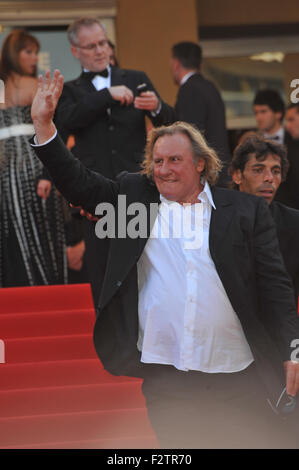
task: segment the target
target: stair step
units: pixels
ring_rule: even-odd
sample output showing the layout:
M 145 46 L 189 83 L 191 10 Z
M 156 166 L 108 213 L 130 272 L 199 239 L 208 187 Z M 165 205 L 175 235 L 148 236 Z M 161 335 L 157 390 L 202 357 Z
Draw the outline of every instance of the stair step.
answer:
M 81 334 L 91 334 L 95 323 L 95 312 L 91 309 L 84 310 L 54 311 L 28 313 L 25 315 L 22 313 L 14 314 L 12 313 L 0 315 L 0 336 L 2 340 L 11 339 L 16 339 L 30 337 L 59 336 L 63 336 Z
M 14 363 L 20 363 L 61 360 L 82 359 L 91 359 L 97 357 L 93 343 L 93 338 L 91 334 L 80 335 L 48 337 L 9 339 L 4 341 L 5 347 L 5 362 L 9 364 Z
M 146 410 L 144 408 L 138 409 L 84 412 L 76 413 L 24 417 L 20 418 L 0 418 L 0 441 L 2 447 L 24 445 L 28 445 L 38 442 L 43 445 L 49 442 L 56 442 L 107 439 L 119 439 L 124 437 L 133 438 L 143 436 L 152 436 L 153 432 L 148 420 Z
M 70 285 L 44 286 L 9 288 L 1 289 L 1 301 L 0 314 L 19 313 L 26 315 L 29 313 L 37 312 L 41 314 L 48 311 L 73 310 L 80 310 L 89 309 L 94 310 L 90 284 L 74 284 Z
M 57 361 L 11 364 L 0 364 L 1 390 L 12 390 L 19 389 L 66 386 L 71 385 L 77 385 L 100 384 L 129 382 L 132 381 L 141 383 L 141 379 L 126 377 L 114 376 L 105 371 L 99 359 L 93 359 L 61 360 Z
M 121 377 L 113 376 L 104 370 L 93 345 L 93 331 L 95 316 L 90 284 L 63 286 L 46 286 L 0 289 L 0 336 L 5 348 L 5 363 L 0 365 L 0 448 L 52 449 L 65 448 L 91 449 L 138 448 L 157 448 L 157 442 L 149 422 L 141 389 L 142 380 L 134 377 Z
M 66 413 L 83 411 L 140 408 L 145 408 L 145 401 L 141 391 L 141 384 L 134 382 L 122 382 L 120 383 L 73 386 L 28 389 L 22 390 L 16 390 L 0 391 L 0 417 L 17 417 L 46 414 Z

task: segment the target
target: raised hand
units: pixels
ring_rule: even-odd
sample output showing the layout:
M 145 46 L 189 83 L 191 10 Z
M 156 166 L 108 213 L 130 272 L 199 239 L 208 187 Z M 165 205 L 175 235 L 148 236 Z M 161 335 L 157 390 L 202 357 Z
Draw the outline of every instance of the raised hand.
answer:
M 51 78 L 51 74 L 49 70 L 45 72 L 45 80 L 41 74 L 38 78 L 38 86 L 37 91 L 32 104 L 31 111 L 32 120 L 45 123 L 49 123 L 52 121 L 57 104 L 63 88 L 63 77 L 58 70 L 54 70 L 53 78 Z
M 35 130 L 38 143 L 42 144 L 52 137 L 55 133 L 56 129 L 53 120 L 54 112 L 63 88 L 63 77 L 58 70 L 55 70 L 52 79 L 50 71 L 45 72 L 45 79 L 40 75 L 38 78 L 38 88 L 31 107 L 31 114 Z

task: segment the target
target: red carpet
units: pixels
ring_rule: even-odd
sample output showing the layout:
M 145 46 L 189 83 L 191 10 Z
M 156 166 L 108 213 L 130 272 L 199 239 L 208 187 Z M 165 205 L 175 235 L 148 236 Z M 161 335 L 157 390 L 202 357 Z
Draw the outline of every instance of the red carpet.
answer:
M 147 417 L 144 400 L 141 391 L 141 380 L 124 377 L 115 377 L 104 371 L 94 349 L 92 338 L 95 317 L 89 285 L 79 285 L 4 289 L 0 289 L 0 339 L 4 341 L 5 349 L 5 364 L 0 363 L 0 448 L 116 448 L 158 448 L 156 439 Z

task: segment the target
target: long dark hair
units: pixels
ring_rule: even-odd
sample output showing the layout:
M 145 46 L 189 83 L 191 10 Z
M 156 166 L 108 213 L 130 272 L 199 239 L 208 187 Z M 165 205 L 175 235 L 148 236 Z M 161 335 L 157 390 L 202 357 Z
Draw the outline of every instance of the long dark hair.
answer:
M 21 75 L 24 75 L 20 67 L 18 59 L 19 52 L 24 49 L 30 45 L 35 45 L 39 51 L 40 45 L 37 39 L 33 36 L 28 33 L 24 30 L 14 30 L 5 39 L 2 47 L 0 65 L 0 78 L 5 82 L 12 72 L 15 72 Z M 31 74 L 34 76 L 36 74 Z

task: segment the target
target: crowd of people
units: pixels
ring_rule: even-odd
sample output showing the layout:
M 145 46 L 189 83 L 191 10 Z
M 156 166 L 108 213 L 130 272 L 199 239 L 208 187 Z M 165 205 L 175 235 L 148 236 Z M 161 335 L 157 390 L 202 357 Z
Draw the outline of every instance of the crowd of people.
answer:
M 81 18 L 70 25 L 67 32 L 73 55 L 81 62 L 82 74 L 65 85 L 59 71 L 35 78 L 39 44 L 34 37 L 23 31 L 13 31 L 5 40 L 1 55 L 0 76 L 5 84 L 5 101 L 0 110 L 0 244 L 0 286 L 67 283 L 71 272 L 84 270 L 92 288 L 97 315 L 94 333 L 95 348 L 105 368 L 113 374 L 144 377 L 143 389 L 151 422 L 163 448 L 243 448 L 298 448 L 298 417 L 295 398 L 299 387 L 299 359 L 295 353 L 299 342 L 299 318 L 297 312 L 299 280 L 299 212 L 297 156 L 299 149 L 299 105 L 288 105 L 283 128 L 285 105 L 275 90 L 259 90 L 252 104 L 258 129 L 242 136 L 236 149 L 229 149 L 225 119 L 225 108 L 219 90 L 201 74 L 202 53 L 199 44 L 185 41 L 174 45 L 171 52 L 171 72 L 179 88 L 175 106 L 171 107 L 159 95 L 145 72 L 118 68 L 113 48 L 100 21 L 94 18 Z M 102 202 L 117 206 L 120 195 L 127 197 L 124 211 L 127 223 L 133 223 L 129 204 L 142 203 L 149 218 L 151 204 L 157 204 L 159 208 L 144 237 L 115 236 L 100 239 L 96 235 L 97 205 Z M 169 206 L 175 207 L 174 217 L 182 217 L 188 204 L 194 217 L 197 205 L 202 207 L 200 249 L 185 249 L 185 237 L 163 239 L 160 228 L 171 223 L 164 218 Z M 65 147 L 70 135 L 75 138 L 72 153 Z M 145 117 L 151 121 L 152 129 L 148 132 Z

